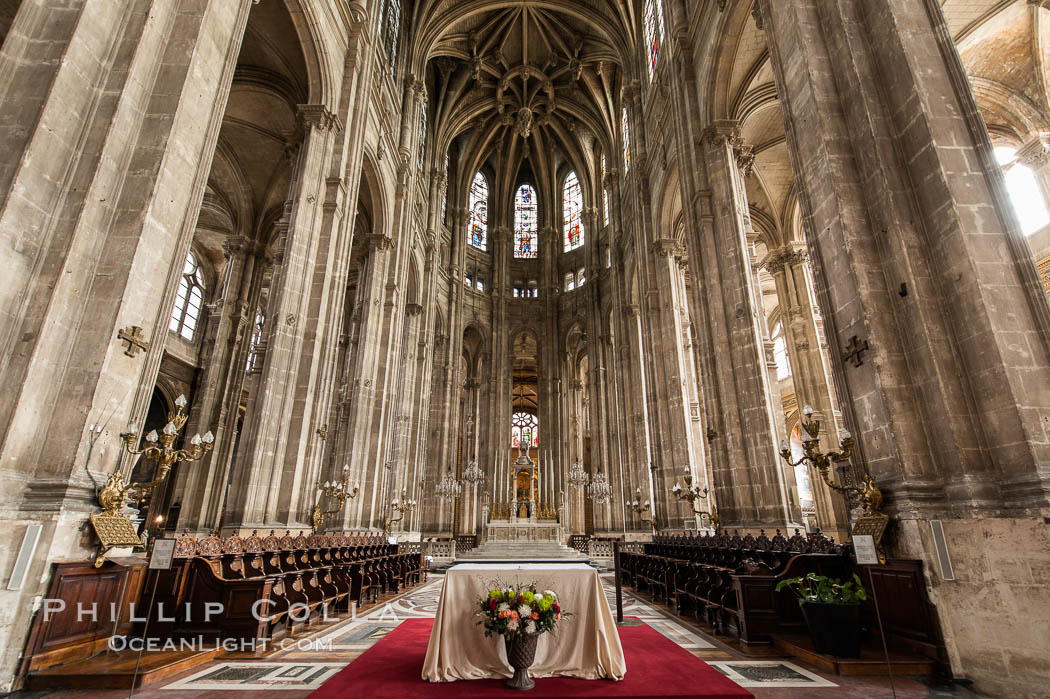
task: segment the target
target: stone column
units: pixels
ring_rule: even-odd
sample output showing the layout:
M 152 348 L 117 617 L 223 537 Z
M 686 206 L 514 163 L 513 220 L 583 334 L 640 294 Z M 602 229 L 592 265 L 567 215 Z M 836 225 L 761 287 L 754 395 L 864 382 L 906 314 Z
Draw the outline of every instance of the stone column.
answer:
M 0 375 L 7 390 L 0 391 L 0 472 L 6 485 L 0 497 L 7 535 L 0 547 L 1 558 L 13 561 L 28 523 L 45 525 L 22 590 L 0 592 L 0 690 L 9 689 L 32 615 L 25 613 L 46 587 L 51 560 L 91 560 L 96 542 L 85 525 L 88 512 L 97 510 L 96 490 L 116 467 L 129 474 L 133 460 L 121 455 L 119 433 L 144 419 L 156 379 L 183 260 L 189 249 L 250 5 L 213 0 L 187 4 L 133 1 L 48 3 L 24 0 L 0 52 L 0 204 L 0 277 Z M 135 325 L 146 349 L 120 342 L 118 332 Z
M 270 525 L 307 528 L 315 497 L 315 486 L 320 474 L 321 458 L 328 429 L 328 380 L 334 361 L 343 292 L 333 293 L 337 281 L 346 277 L 337 271 L 344 262 L 336 250 L 343 249 L 341 219 L 341 183 L 326 182 L 336 139 L 343 131 L 337 117 L 322 105 L 302 105 L 298 113 L 304 134 L 296 168 L 288 224 L 283 249 L 279 285 L 271 289 L 272 311 L 266 357 L 257 395 L 253 424 L 246 430 L 244 447 L 238 457 L 238 466 L 247 483 L 232 502 L 230 527 L 261 528 Z M 323 206 L 318 198 L 332 199 L 333 207 Z
M 839 424 L 832 399 L 832 390 L 824 359 L 813 306 L 815 300 L 811 298 L 807 267 L 807 254 L 801 244 L 790 244 L 770 252 L 763 264 L 774 277 L 781 311 L 783 331 L 792 372 L 792 378 L 799 415 L 807 404 L 814 409 L 814 417 L 822 423 L 821 448 L 827 450 L 838 449 Z M 818 523 L 823 531 L 841 541 L 847 536 L 847 517 L 843 498 L 829 489 L 821 480 L 819 474 L 810 468 L 810 477 Z
M 759 18 L 766 33 L 785 122 L 786 137 L 799 192 L 844 418 L 859 443 L 853 463 L 870 473 L 883 490 L 887 510 L 899 519 L 890 554 L 924 559 L 956 673 L 981 672 L 977 688 L 994 695 L 1038 693 L 1037 684 L 1009 678 L 1012 666 L 1046 667 L 1050 654 L 1025 629 L 1046 625 L 1031 618 L 1029 566 L 1045 559 L 1046 528 L 1041 519 L 1050 506 L 1050 445 L 1045 426 L 1050 404 L 1050 314 L 962 65 L 937 0 L 841 0 L 837 2 L 759 0 Z M 955 570 L 956 582 L 941 582 L 930 521 L 941 520 Z M 1000 640 L 963 630 L 983 627 L 1014 629 L 1008 650 Z M 997 605 L 982 602 L 993 578 Z M 858 355 L 853 338 L 869 347 Z

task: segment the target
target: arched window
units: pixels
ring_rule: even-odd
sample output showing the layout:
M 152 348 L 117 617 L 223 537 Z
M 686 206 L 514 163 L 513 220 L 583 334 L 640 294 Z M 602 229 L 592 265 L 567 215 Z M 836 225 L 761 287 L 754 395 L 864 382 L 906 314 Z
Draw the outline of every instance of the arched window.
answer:
M 1009 147 L 1001 146 L 994 149 L 995 157 L 1003 170 L 1007 190 L 1024 234 L 1030 235 L 1046 226 L 1050 221 L 1046 203 L 1034 174 L 1031 169 L 1019 162 L 1016 157 L 1016 150 Z
M 188 252 L 169 324 L 169 330 L 178 334 L 188 341 L 192 341 L 199 321 L 205 287 L 205 282 L 203 273 L 194 254 Z
M 564 225 L 565 238 L 564 243 L 564 251 L 568 252 L 581 246 L 584 242 L 584 232 L 581 219 L 582 213 L 582 191 L 579 181 L 575 172 L 570 172 L 566 178 L 563 191 Z
M 261 355 L 260 357 L 259 346 L 262 341 L 263 331 L 265 324 L 265 314 L 264 310 L 261 306 L 257 308 L 251 334 L 249 346 L 249 353 L 246 368 L 246 373 L 250 373 L 260 368 Z
M 786 340 L 783 333 L 783 325 L 779 322 L 774 329 L 773 333 L 774 349 L 774 359 L 776 366 L 776 377 L 778 381 L 788 378 L 792 375 L 791 367 L 786 345 Z
M 586 280 L 585 269 L 581 268 L 577 271 L 576 278 L 576 288 L 580 288 L 585 284 Z
M 511 444 L 512 448 L 529 448 L 538 446 L 538 418 L 534 415 L 530 413 L 520 412 L 515 412 L 512 416 L 512 440 Z
M 644 8 L 644 20 L 645 38 L 649 53 L 648 70 L 650 81 L 653 79 L 658 61 L 660 44 L 663 38 L 662 0 L 646 0 Z
M 626 106 L 622 109 L 621 120 L 621 124 L 623 144 L 623 153 L 625 174 L 629 171 L 630 165 L 630 136 Z
M 487 250 L 487 203 L 488 193 L 487 180 L 480 171 L 475 175 L 470 189 L 469 204 L 470 215 L 468 239 L 471 245 L 481 250 Z
M 398 56 L 401 13 L 401 0 L 384 0 L 380 13 L 380 36 L 387 61 L 392 73 L 395 70 Z
M 537 222 L 537 209 L 536 192 L 534 188 L 527 184 L 523 184 L 518 189 L 515 197 L 514 206 L 514 258 L 535 259 L 538 255 Z
M 567 272 L 565 275 L 565 279 L 564 283 L 565 291 L 571 291 L 576 288 L 575 275 L 573 272 Z
M 606 186 L 606 163 L 604 153 L 601 154 L 601 174 L 602 182 L 603 204 L 603 226 L 609 226 L 609 203 L 608 190 Z

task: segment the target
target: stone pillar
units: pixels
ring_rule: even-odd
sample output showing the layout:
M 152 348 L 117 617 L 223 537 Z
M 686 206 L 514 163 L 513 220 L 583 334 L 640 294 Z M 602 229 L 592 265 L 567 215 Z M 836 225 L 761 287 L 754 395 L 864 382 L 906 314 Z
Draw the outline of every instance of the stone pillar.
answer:
M 859 443 L 853 463 L 870 472 L 885 494 L 887 510 L 899 519 L 890 554 L 924 559 L 956 674 L 980 673 L 976 689 L 995 695 L 1038 693 L 1042 687 L 1011 675 L 1011 666 L 1047 667 L 1050 654 L 1026 629 L 1044 628 L 1048 619 L 1031 617 L 1029 566 L 1045 561 L 1046 529 L 1041 517 L 1050 511 L 1050 445 L 1045 426 L 1050 410 L 1050 314 L 960 59 L 936 0 L 841 0 L 837 2 L 759 0 L 759 19 L 766 33 L 785 122 L 786 137 L 799 192 L 844 418 Z M 941 581 L 929 520 L 941 519 L 957 580 Z M 964 630 L 983 627 L 1014 629 L 1010 643 Z M 853 338 L 868 345 L 867 352 L 846 354 Z M 998 604 L 982 602 L 992 579 Z
M 718 488 L 717 505 L 722 526 L 771 527 L 790 522 L 789 499 L 782 471 L 776 460 L 773 409 L 765 367 L 766 355 L 759 322 L 761 306 L 754 294 L 748 252 L 745 244 L 750 225 L 746 196 L 734 154 L 735 128 L 730 123 L 706 130 L 702 142 L 709 196 L 700 198 L 698 215 L 686 224 L 693 283 L 693 315 L 701 326 L 696 333 L 701 345 L 701 361 L 708 442 L 714 478 Z
M 267 526 L 308 527 L 321 469 L 321 459 L 328 430 L 328 406 L 344 293 L 333 293 L 345 279 L 344 259 L 337 251 L 346 247 L 341 217 L 342 183 L 328 180 L 335 142 L 343 130 L 337 116 L 321 105 L 301 105 L 298 113 L 304 135 L 297 162 L 278 285 L 271 289 L 271 314 L 266 357 L 258 388 L 253 424 L 246 430 L 244 446 L 238 456 L 238 467 L 246 483 L 231 504 L 230 528 L 262 528 Z
M 190 245 L 250 5 L 213 0 L 190 3 L 73 0 L 61 3 L 24 0 L 0 52 L 0 153 L 0 240 L 6 253 L 0 256 L 0 375 L 7 390 L 0 391 L 0 472 L 6 485 L 0 497 L 7 535 L 0 547 L 0 558 L 13 561 L 28 523 L 45 525 L 22 590 L 0 592 L 0 692 L 9 688 L 32 615 L 25 613 L 46 587 L 50 561 L 92 559 L 96 543 L 85 524 L 88 512 L 97 510 L 96 490 L 116 467 L 129 474 L 133 460 L 121 455 L 119 435 L 130 422 L 141 426 L 154 388 L 182 264 Z M 148 350 L 121 343 L 119 331 L 136 325 Z
M 807 254 L 801 244 L 789 244 L 780 249 L 771 251 L 763 263 L 774 277 L 781 312 L 783 331 L 792 372 L 792 378 L 799 415 L 807 404 L 814 409 L 814 417 L 822 424 L 821 449 L 833 450 L 838 448 L 839 423 L 832 399 L 832 390 L 817 328 L 807 269 Z M 823 531 L 842 542 L 847 536 L 847 517 L 843 498 L 829 489 L 811 467 L 809 477 L 812 488 L 818 524 Z

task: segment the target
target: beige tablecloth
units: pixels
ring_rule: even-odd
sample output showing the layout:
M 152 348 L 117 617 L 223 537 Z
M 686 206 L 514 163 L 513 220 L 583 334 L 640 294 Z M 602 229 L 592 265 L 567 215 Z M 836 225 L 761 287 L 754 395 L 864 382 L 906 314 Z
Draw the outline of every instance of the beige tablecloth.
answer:
M 496 581 L 509 585 L 534 583 L 539 591 L 549 589 L 556 592 L 561 609 L 573 615 L 559 622 L 554 631 L 540 636 L 534 664 L 529 671 L 532 677 L 563 676 L 587 679 L 622 679 L 627 671 L 619 637 L 596 570 L 584 564 L 462 564 L 450 568 L 446 574 L 422 672 L 422 679 L 433 682 L 466 679 L 509 677 L 514 673 L 507 662 L 503 638 L 496 636 L 486 637 L 476 615 L 480 599 Z

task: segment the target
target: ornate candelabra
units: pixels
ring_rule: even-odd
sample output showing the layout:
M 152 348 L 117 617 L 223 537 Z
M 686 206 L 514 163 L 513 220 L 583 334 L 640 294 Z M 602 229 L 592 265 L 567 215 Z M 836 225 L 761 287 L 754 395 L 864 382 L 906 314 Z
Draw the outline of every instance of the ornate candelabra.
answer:
M 391 515 L 386 522 L 385 529 L 388 533 L 391 529 L 391 525 L 404 520 L 406 514 L 410 512 L 417 504 L 416 500 L 409 499 L 406 488 L 403 488 L 399 498 L 395 497 L 391 502 Z M 392 516 L 397 512 L 397 517 Z
M 587 487 L 587 495 L 595 504 L 604 504 L 609 501 L 611 494 L 611 486 L 607 481 L 604 473 L 599 471 L 594 477 L 591 482 Z
M 472 459 L 468 464 L 462 475 L 463 481 L 476 486 L 482 484 L 485 479 L 485 474 L 479 467 L 476 459 Z
M 692 505 L 693 514 L 700 517 L 701 521 L 708 520 L 712 529 L 717 530 L 719 526 L 719 516 L 716 508 L 712 505 L 709 511 L 697 508 L 701 500 L 708 499 L 710 491 L 707 485 L 701 488 L 698 484 L 694 484 L 691 470 L 687 465 L 684 472 L 685 488 L 676 480 L 671 489 L 672 494 L 680 501 L 688 502 Z
M 839 432 L 839 451 L 821 452 L 819 448 L 820 422 L 813 418 L 813 408 L 806 404 L 803 409 L 803 417 L 800 423 L 802 434 L 803 456 L 797 460 L 793 460 L 786 440 L 781 442 L 780 456 L 792 467 L 807 463 L 817 470 L 825 484 L 831 489 L 844 494 L 848 498 L 850 494 L 855 495 L 864 509 L 864 514 L 854 525 L 853 530 L 854 534 L 870 534 L 874 536 L 876 543 L 880 540 L 889 517 L 879 512 L 883 498 L 881 491 L 875 484 L 870 474 L 865 473 L 862 486 L 838 484 L 832 481 L 829 475 L 831 464 L 847 461 L 851 456 L 854 443 L 851 434 L 843 428 Z
M 323 485 L 319 483 L 317 487 L 318 493 L 318 502 L 314 507 L 312 517 L 313 529 L 315 533 L 322 531 L 328 517 L 341 511 L 347 500 L 356 497 L 359 492 L 359 484 L 355 483 L 351 491 L 349 487 L 349 465 L 343 466 L 341 482 L 333 482 L 325 481 Z M 321 497 L 328 498 L 335 498 L 339 504 L 334 508 L 329 510 L 321 510 Z
M 625 501 L 625 506 L 639 516 L 644 512 L 648 512 L 651 508 L 651 504 L 649 500 L 645 500 L 644 503 L 640 503 L 641 492 L 641 488 L 636 486 L 635 499 L 632 501 Z
M 587 485 L 589 481 L 589 476 L 584 469 L 581 463 L 577 461 L 572 464 L 568 474 L 569 486 L 574 489 L 578 489 Z
M 129 501 L 140 502 L 166 480 L 171 469 L 177 462 L 198 460 L 212 449 L 214 438 L 211 431 L 202 436 L 196 433 L 191 440 L 189 449 L 175 449 L 174 444 L 187 419 L 184 409 L 188 403 L 185 396 L 181 395 L 175 400 L 175 412 L 169 413 L 169 420 L 159 433 L 154 429 L 145 436 L 146 447 L 135 449 L 139 439 L 138 428 L 132 425 L 127 432 L 120 435 L 122 447 L 128 454 L 154 460 L 158 466 L 152 481 L 146 482 L 125 482 L 123 474 L 118 470 L 111 474 L 98 494 L 98 501 L 103 511 L 90 516 L 93 527 L 102 545 L 103 551 L 95 559 L 94 566 L 100 568 L 109 549 L 116 547 L 135 547 L 143 545 L 129 517 L 120 513 Z

